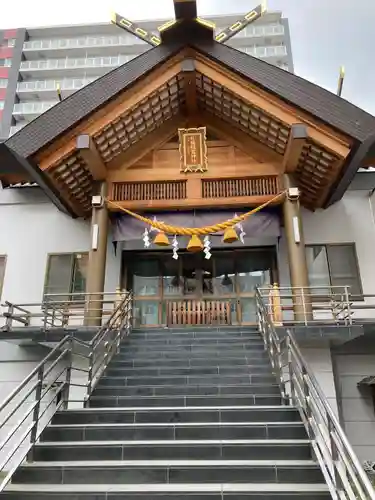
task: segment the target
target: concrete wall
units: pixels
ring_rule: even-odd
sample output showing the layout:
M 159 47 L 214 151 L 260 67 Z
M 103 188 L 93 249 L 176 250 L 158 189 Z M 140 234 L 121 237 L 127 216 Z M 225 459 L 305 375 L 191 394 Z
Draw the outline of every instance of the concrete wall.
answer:
M 375 269 L 374 259 L 375 237 L 375 220 L 374 215 L 375 199 L 369 198 L 368 191 L 348 191 L 342 200 L 325 210 L 319 210 L 315 212 L 304 210 L 302 220 L 306 244 L 347 243 L 355 243 L 357 253 L 360 275 L 364 294 L 373 294 L 374 296 L 356 304 L 353 306 L 374 305 L 372 309 L 361 309 L 356 312 L 357 317 L 375 318 Z M 289 286 L 290 282 L 285 235 L 283 232 L 279 247 L 279 268 L 281 285 Z
M 1 301 L 7 300 L 16 303 L 38 303 L 42 300 L 48 253 L 88 252 L 90 248 L 90 225 L 88 221 L 80 220 L 74 220 L 60 212 L 38 188 L 21 188 L 23 189 L 0 190 L 0 255 L 7 255 L 7 260 Z M 118 283 L 120 272 L 120 255 L 115 256 L 110 237 L 108 244 L 105 292 L 114 292 Z
M 375 461 L 375 401 L 369 386 L 358 387 L 357 383 L 367 376 L 375 376 L 375 338 L 369 335 L 358 339 L 334 350 L 334 358 L 337 371 L 337 389 L 341 419 L 347 435 L 356 453 L 361 460 Z

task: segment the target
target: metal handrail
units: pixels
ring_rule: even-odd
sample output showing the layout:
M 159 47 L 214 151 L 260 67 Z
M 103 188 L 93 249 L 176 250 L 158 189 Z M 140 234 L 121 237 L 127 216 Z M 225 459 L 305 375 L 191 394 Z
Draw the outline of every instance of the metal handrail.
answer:
M 9 395 L 0 405 L 0 432 L 7 427 L 0 445 L 0 493 L 5 488 L 18 467 L 25 459 L 33 461 L 34 446 L 43 431 L 58 410 L 68 407 L 69 403 L 77 400 L 70 398 L 70 388 L 75 387 L 84 388 L 81 403 L 86 406 L 99 378 L 107 367 L 113 355 L 117 352 L 122 339 L 130 333 L 132 321 L 132 292 L 125 292 L 118 299 L 114 311 L 103 327 L 99 328 L 98 332 L 90 342 L 85 342 L 70 335 L 65 336 L 13 391 Z M 82 383 L 77 383 L 71 378 L 74 371 L 86 374 L 87 379 Z M 87 368 L 75 366 L 76 358 L 81 358 L 88 364 Z
M 85 323 L 86 315 L 109 318 L 117 304 L 118 300 L 118 292 L 111 293 L 71 293 L 67 294 L 61 293 L 45 294 L 42 302 L 17 304 L 7 301 L 1 305 L 7 309 L 2 315 L 6 320 L 5 327 L 7 330 L 11 330 L 14 324 L 24 326 L 42 326 L 45 330 L 55 327 L 83 326 Z
M 346 499 L 375 500 L 375 492 L 367 475 L 352 448 L 339 422 L 312 371 L 304 358 L 292 332 L 288 329 L 284 337 L 280 337 L 264 302 L 261 292 L 257 288 L 256 297 L 259 328 L 262 335 L 266 349 L 269 353 L 272 367 L 280 384 L 282 396 L 285 403 L 297 406 L 299 410 L 311 441 L 316 458 L 319 463 L 333 499 L 337 500 Z

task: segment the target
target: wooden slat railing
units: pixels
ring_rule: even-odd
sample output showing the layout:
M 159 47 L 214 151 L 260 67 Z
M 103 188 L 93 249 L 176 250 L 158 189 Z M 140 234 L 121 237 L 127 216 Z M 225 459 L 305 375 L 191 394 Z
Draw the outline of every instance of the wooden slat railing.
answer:
M 277 195 L 279 191 L 279 181 L 277 175 L 268 175 L 270 176 L 239 178 L 217 179 L 202 179 L 202 198 L 220 198 L 243 197 L 258 196 Z
M 117 182 L 113 183 L 113 188 L 112 197 L 113 201 L 137 201 L 160 200 L 177 200 L 186 199 L 186 180 L 180 180 L 176 181 L 141 182 Z
M 178 325 L 227 325 L 231 324 L 231 310 L 229 301 L 209 300 L 187 300 L 175 301 L 167 301 L 167 326 Z

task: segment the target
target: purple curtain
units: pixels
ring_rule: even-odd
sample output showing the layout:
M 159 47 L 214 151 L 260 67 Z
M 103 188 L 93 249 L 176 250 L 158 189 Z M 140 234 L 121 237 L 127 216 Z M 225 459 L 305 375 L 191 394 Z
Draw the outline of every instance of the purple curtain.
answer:
M 223 210 L 212 212 L 213 211 L 187 212 L 172 212 L 148 213 L 145 215 L 149 218 L 172 225 L 187 227 L 201 227 L 215 224 L 233 218 L 235 214 L 240 215 L 246 211 Z M 269 237 L 278 238 L 280 235 L 280 222 L 278 214 L 274 212 L 264 210 L 247 218 L 242 224 L 247 238 Z M 113 242 L 124 242 L 128 241 L 141 240 L 146 225 L 131 216 L 124 214 L 118 214 L 112 221 Z M 148 230 L 151 227 L 147 226 Z

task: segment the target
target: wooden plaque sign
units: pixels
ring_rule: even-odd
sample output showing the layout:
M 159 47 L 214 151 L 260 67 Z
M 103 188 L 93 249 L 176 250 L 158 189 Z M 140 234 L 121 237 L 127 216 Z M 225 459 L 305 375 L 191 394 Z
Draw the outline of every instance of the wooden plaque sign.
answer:
M 202 127 L 198 128 L 178 129 L 179 137 L 180 165 L 181 171 L 186 173 L 191 172 L 207 172 L 207 155 L 206 132 L 206 127 Z

